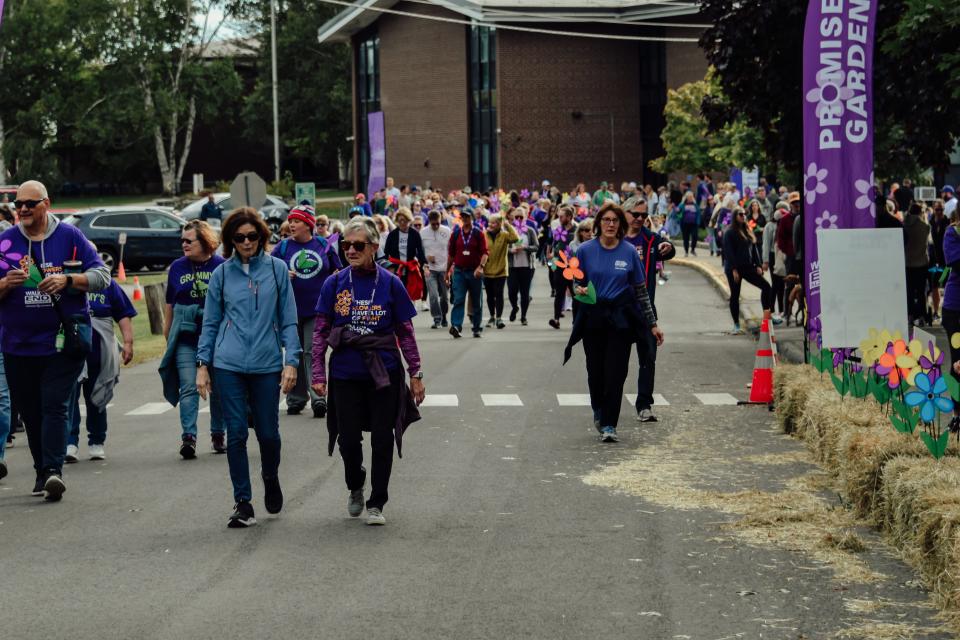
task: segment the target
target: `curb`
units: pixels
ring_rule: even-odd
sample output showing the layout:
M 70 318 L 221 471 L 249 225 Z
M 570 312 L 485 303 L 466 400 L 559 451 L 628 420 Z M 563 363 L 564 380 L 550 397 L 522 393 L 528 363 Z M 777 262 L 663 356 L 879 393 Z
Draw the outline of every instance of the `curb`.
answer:
M 726 281 L 709 268 L 700 263 L 683 258 L 674 258 L 668 264 L 690 268 L 698 272 L 706 278 L 708 283 L 712 285 L 723 300 L 729 302 L 730 296 L 728 285 Z M 759 331 L 761 323 L 761 318 L 753 316 L 746 316 L 741 305 L 741 319 L 746 328 L 753 332 Z

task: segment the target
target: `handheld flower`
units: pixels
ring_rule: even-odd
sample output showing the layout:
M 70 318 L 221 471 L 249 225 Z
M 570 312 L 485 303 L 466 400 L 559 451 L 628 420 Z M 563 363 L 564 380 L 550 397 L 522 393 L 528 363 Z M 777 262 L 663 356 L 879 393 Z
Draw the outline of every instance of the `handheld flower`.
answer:
M 581 280 L 584 278 L 584 273 L 579 267 L 579 260 L 575 256 L 568 258 L 564 251 L 560 251 L 560 257 L 555 260 L 556 267 L 562 269 L 564 278 L 568 280 L 572 280 L 576 279 Z

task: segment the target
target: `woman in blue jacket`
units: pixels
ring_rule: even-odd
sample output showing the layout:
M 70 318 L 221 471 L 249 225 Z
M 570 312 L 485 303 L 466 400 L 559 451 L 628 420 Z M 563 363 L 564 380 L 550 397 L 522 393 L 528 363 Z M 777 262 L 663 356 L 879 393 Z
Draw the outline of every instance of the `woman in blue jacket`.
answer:
M 282 510 L 283 498 L 278 476 L 281 445 L 278 410 L 280 393 L 289 393 L 296 383 L 301 347 L 297 332 L 297 309 L 285 262 L 263 253 L 271 233 L 257 211 L 251 208 L 240 208 L 231 213 L 222 227 L 223 253 L 227 260 L 214 271 L 209 283 L 202 330 L 198 348 L 197 389 L 205 399 L 211 388 L 210 366 L 214 369 L 214 380 L 227 433 L 227 454 L 236 505 L 227 523 L 230 528 L 248 527 L 256 523 L 251 503 L 252 495 L 246 446 L 248 428 L 247 413 L 249 409 L 260 448 L 265 509 L 274 515 Z

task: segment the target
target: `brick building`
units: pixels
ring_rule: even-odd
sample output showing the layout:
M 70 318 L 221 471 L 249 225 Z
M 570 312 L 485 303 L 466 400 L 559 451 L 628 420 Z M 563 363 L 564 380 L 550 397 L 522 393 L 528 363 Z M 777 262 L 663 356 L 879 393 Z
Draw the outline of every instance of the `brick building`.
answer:
M 447 190 L 467 185 L 481 189 L 498 185 L 520 188 L 548 179 L 566 191 L 582 180 L 593 190 L 601 180 L 663 182 L 646 164 L 662 153 L 660 141 L 667 90 L 703 77 L 708 64 L 694 40 L 700 35 L 696 2 L 653 3 L 646 1 L 596 0 L 581 3 L 539 0 L 521 3 L 498 0 L 451 0 L 415 1 L 363 0 L 362 6 L 347 8 L 320 29 L 319 42 L 350 42 L 353 52 L 355 187 L 365 190 L 370 169 L 368 113 L 383 112 L 386 174 L 401 183 L 430 185 Z M 517 28 L 568 33 L 655 38 L 651 40 L 604 38 L 513 30 Z

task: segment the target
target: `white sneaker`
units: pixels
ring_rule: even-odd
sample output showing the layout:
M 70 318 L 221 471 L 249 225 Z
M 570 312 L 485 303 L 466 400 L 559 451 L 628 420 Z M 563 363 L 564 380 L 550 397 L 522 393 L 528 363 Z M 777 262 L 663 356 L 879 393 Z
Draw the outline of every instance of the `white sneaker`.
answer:
M 105 460 L 105 454 L 104 445 L 100 444 L 94 444 L 88 446 L 88 452 L 90 460 Z
M 381 526 L 386 524 L 386 520 L 382 513 L 380 509 L 376 508 L 371 508 L 367 510 L 367 517 L 366 524 L 368 525 Z
M 78 457 L 79 451 L 77 446 L 72 444 L 67 446 L 65 457 L 65 462 L 70 463 L 74 463 L 78 461 Z
M 654 422 L 658 421 L 656 417 L 652 412 L 651 409 L 643 409 L 638 412 L 637 417 L 638 422 Z

